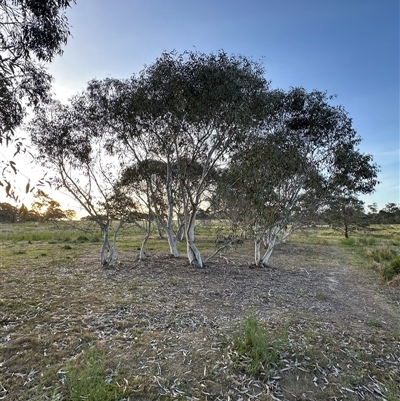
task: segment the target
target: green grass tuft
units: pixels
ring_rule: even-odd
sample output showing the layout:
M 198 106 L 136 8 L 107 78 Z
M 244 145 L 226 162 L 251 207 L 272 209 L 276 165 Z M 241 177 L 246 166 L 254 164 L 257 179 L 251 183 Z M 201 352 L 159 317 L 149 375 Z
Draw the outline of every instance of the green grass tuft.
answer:
M 91 401 L 106 401 L 117 400 L 117 392 L 118 388 L 114 380 L 106 378 L 106 358 L 105 354 L 94 347 L 87 349 L 79 360 L 67 367 L 66 385 L 69 397 L 68 399 L 72 401 L 80 401 L 84 400 Z
M 259 322 L 256 316 L 250 314 L 242 324 L 241 332 L 236 335 L 233 342 L 233 349 L 239 355 L 239 359 L 243 359 L 246 363 L 244 365 L 240 362 L 240 366 L 244 367 L 245 373 L 252 374 L 259 376 L 264 376 L 266 380 L 271 376 L 281 358 L 281 352 L 285 347 L 287 340 L 286 334 L 270 331 L 263 325 Z
M 358 239 L 358 243 L 363 246 L 372 246 L 376 244 L 376 239 L 372 237 L 362 237 Z
M 342 238 L 340 241 L 341 244 L 349 246 L 353 246 L 357 243 L 356 242 L 355 238 L 351 237 L 349 238 Z

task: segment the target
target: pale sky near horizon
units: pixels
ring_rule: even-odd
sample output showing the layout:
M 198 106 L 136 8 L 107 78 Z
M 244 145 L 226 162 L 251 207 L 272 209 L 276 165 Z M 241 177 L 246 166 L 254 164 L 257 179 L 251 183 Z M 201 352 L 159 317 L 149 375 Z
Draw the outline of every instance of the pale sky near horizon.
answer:
M 362 138 L 361 151 L 372 154 L 376 163 L 382 168 L 378 179 L 383 182 L 378 185 L 374 194 L 362 198 L 367 205 L 377 201 L 379 209 L 389 202 L 399 202 L 399 1 L 395 0 L 113 0 L 78 0 L 67 13 L 72 34 L 62 56 L 57 58 L 48 68 L 55 79 L 54 90 L 56 97 L 63 101 L 85 88 L 87 81 L 93 78 L 127 78 L 153 62 L 164 51 L 175 50 L 180 53 L 186 50 L 196 50 L 206 53 L 215 52 L 223 48 L 227 53 L 240 54 L 263 63 L 271 87 L 286 89 L 299 85 L 309 90 L 316 89 L 337 95 L 336 102 L 344 107 L 352 118 L 354 127 Z

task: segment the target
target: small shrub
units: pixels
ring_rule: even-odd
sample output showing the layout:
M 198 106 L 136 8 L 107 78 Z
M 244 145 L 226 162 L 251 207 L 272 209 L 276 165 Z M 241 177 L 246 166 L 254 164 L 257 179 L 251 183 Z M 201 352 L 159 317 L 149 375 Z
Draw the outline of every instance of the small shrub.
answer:
M 246 362 L 245 373 L 263 376 L 267 379 L 270 377 L 280 359 L 281 351 L 285 343 L 285 336 L 281 333 L 272 332 L 268 331 L 266 327 L 261 324 L 254 315 L 250 315 L 242 325 L 241 331 L 234 340 L 233 345 L 233 350 L 239 354 L 239 363 L 241 356 Z M 240 363 L 241 367 L 244 364 Z
M 76 241 L 81 243 L 88 242 L 89 240 L 86 236 L 82 236 L 82 235 L 78 237 Z
M 358 239 L 358 243 L 361 245 L 366 246 L 372 246 L 376 244 L 376 239 L 372 237 L 370 238 L 368 238 L 362 237 Z
M 372 259 L 376 262 L 389 261 L 396 257 L 396 252 L 391 249 L 392 248 L 386 247 L 382 247 L 378 248 L 368 249 L 366 252 L 366 257 Z
M 340 242 L 344 245 L 351 246 L 355 245 L 356 241 L 354 238 L 350 237 L 351 238 L 342 238 Z
M 21 255 L 26 254 L 27 251 L 24 249 L 20 249 L 18 250 L 14 250 L 13 253 L 15 255 Z
M 391 260 L 397 256 L 395 252 L 390 248 L 388 247 L 383 247 L 385 248 L 380 248 L 379 251 L 381 259 L 387 261 Z
M 383 267 L 382 271 L 382 277 L 386 280 L 388 281 L 392 279 L 396 276 L 400 274 L 400 256 L 399 256 Z

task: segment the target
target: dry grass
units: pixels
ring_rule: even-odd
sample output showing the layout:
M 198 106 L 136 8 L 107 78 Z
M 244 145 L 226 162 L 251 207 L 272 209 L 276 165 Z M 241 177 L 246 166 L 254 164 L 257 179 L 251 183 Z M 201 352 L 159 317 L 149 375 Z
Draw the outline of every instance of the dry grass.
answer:
M 70 390 L 89 378 L 86 388 L 99 379 L 97 400 L 173 400 L 277 400 L 398 400 L 400 396 L 399 288 L 383 287 L 367 272 L 348 266 L 348 250 L 337 244 L 327 245 L 326 235 L 320 242 L 311 238 L 302 243 L 291 243 L 278 248 L 271 261 L 271 269 L 250 269 L 248 254 L 251 243 L 216 258 L 203 270 L 192 269 L 184 259 L 175 260 L 153 251 L 146 262 L 137 262 L 129 251 L 120 252 L 120 264 L 111 269 L 98 268 L 98 244 L 68 242 L 69 250 L 63 241 L 47 242 L 3 241 L 1 250 L 0 321 L 0 398 L 7 400 L 75 400 L 86 396 Z M 250 311 L 261 325 L 260 334 L 254 336 L 250 345 L 264 352 L 269 342 L 280 345 L 273 350 L 276 358 L 267 366 L 258 365 L 252 371 L 254 352 L 239 350 L 235 338 L 247 339 L 241 324 Z

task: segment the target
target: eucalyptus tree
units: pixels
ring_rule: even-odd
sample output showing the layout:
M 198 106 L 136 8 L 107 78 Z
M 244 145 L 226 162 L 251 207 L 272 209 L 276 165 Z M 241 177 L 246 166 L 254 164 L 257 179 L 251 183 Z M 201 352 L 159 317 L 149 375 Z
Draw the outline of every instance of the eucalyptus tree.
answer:
M 26 150 L 22 139 L 15 136 L 16 129 L 20 126 L 27 113 L 27 107 L 36 107 L 41 103 L 49 101 L 52 78 L 46 70 L 44 64 L 53 61 L 54 57 L 63 53 L 62 46 L 66 44 L 70 34 L 68 22 L 64 11 L 76 1 L 72 0 L 48 0 L 36 1 L 14 0 L 1 0 L 0 5 L 0 147 L 13 146 L 15 155 L 20 152 Z M 17 171 L 16 163 L 2 154 L 0 149 L 2 176 L 0 185 L 4 187 L 8 196 L 18 198 L 10 181 L 10 176 Z
M 216 178 L 216 185 L 215 190 L 211 193 L 210 204 L 210 208 L 213 216 L 222 221 L 224 227 L 228 224 L 230 232 L 230 236 L 234 239 L 238 238 L 240 229 L 245 233 L 250 229 L 251 232 L 253 225 L 251 216 L 248 212 L 247 208 L 248 204 L 245 198 L 243 188 L 243 178 L 241 174 L 244 170 L 240 170 L 240 166 L 233 162 L 230 163 L 217 171 Z M 237 157 L 241 162 L 240 157 Z
M 133 197 L 139 198 L 141 203 L 147 206 L 147 215 L 153 218 L 166 232 L 171 254 L 175 257 L 179 257 L 173 225 L 175 203 L 174 198 L 176 187 L 172 171 L 173 143 L 164 142 L 163 152 L 160 152 L 159 133 L 148 118 L 151 114 L 153 105 L 147 98 L 140 86 L 139 79 L 133 75 L 130 79 L 122 80 L 109 78 L 102 80 L 93 80 L 88 84 L 87 95 L 91 105 L 92 117 L 105 129 L 109 132 L 110 140 L 107 145 L 107 152 L 118 159 L 123 172 L 118 185 Z
M 182 203 L 188 257 L 191 264 L 202 268 L 203 262 L 200 253 L 195 244 L 195 230 L 196 216 L 205 195 L 212 171 L 221 163 L 226 161 L 232 149 L 247 136 L 250 131 L 258 126 L 265 112 L 265 95 L 267 87 L 263 69 L 259 64 L 240 56 L 229 56 L 220 50 L 219 54 L 208 55 L 196 52 L 186 52 L 179 55 L 174 52 L 164 53 L 153 63 L 145 68 L 136 76 L 124 81 L 113 80 L 95 81 L 91 83 L 90 94 L 94 102 L 101 104 L 105 111 L 104 115 L 112 115 L 112 125 L 116 136 L 122 140 L 123 146 L 121 150 L 114 149 L 117 154 L 132 158 L 135 163 L 151 160 L 158 160 L 166 165 L 165 184 L 169 217 L 178 203 Z M 194 168 L 199 178 L 193 179 Z M 170 232 L 170 227 L 166 227 L 166 233 Z
M 136 86 L 126 106 L 135 117 L 131 121 L 129 135 L 125 137 L 128 142 L 137 137 L 148 136 L 152 154 L 160 158 L 167 166 L 167 186 L 172 195 L 172 202 L 181 201 L 183 208 L 188 259 L 193 266 L 202 267 L 203 263 L 200 253 L 195 244 L 195 230 L 196 216 L 210 181 L 210 176 L 218 165 L 226 161 L 232 149 L 246 137 L 250 131 L 258 126 L 265 111 L 265 96 L 267 85 L 262 67 L 258 64 L 240 56 L 229 56 L 221 51 L 217 54 L 204 54 L 196 52 L 186 52 L 180 55 L 174 53 L 164 53 L 152 64 L 144 69 L 136 79 Z M 194 169 L 197 178 L 193 179 Z
M 377 182 L 377 167 L 372 161 L 372 157 L 361 153 L 357 148 L 361 140 L 352 126 L 352 122 L 343 107 L 330 105 L 331 98 L 326 93 L 317 91 L 307 92 L 302 88 L 293 88 L 287 92 L 279 90 L 270 92 L 270 111 L 266 116 L 264 129 L 251 139 L 234 157 L 231 164 L 236 180 L 237 193 L 243 196 L 248 206 L 248 216 L 252 215 L 255 244 L 255 264 L 266 265 L 276 245 L 284 240 L 298 227 L 309 222 L 310 216 L 318 212 L 334 196 L 372 192 Z M 261 246 L 263 242 L 266 248 L 265 254 L 261 255 Z
M 364 203 L 357 198 L 361 194 L 369 194 L 373 192 L 377 182 L 377 174 L 379 170 L 378 166 L 373 163 L 371 154 L 361 154 L 358 150 L 351 146 L 345 144 L 334 151 L 334 155 L 335 163 L 332 169 L 331 174 L 327 182 L 327 190 L 328 194 L 324 214 L 328 222 L 335 228 L 343 232 L 345 238 L 349 238 L 349 232 L 355 229 L 367 227 L 368 223 L 364 210 Z
M 40 110 L 29 125 L 32 141 L 39 153 L 38 161 L 55 172 L 52 182 L 57 188 L 64 188 L 79 203 L 82 208 L 100 228 L 103 236 L 100 260 L 103 266 L 112 265 L 116 257 L 115 242 L 116 236 L 124 221 L 129 218 L 135 205 L 119 191 L 116 186 L 119 170 L 119 165 L 106 151 L 109 140 L 107 134 L 91 115 L 85 96 L 81 95 L 71 99 L 70 104 L 64 106 L 58 102 L 54 102 L 49 106 Z M 113 242 L 109 237 L 109 232 L 113 232 Z
M 173 203 L 168 191 L 167 180 L 167 164 L 159 160 L 149 160 L 139 161 L 123 170 L 120 180 L 118 184 L 129 195 L 136 200 L 136 204 L 143 208 L 142 214 L 147 222 L 145 230 L 146 235 L 143 241 L 139 258 L 144 260 L 146 245 L 151 233 L 152 222 L 155 221 L 158 227 L 161 226 L 167 234 L 171 254 L 175 257 L 179 256 L 173 229 Z
M 380 210 L 378 214 L 378 218 L 380 223 L 393 224 L 399 224 L 400 222 L 400 204 L 392 203 L 394 202 L 388 202 L 382 210 Z
M 330 200 L 329 204 L 323 214 L 325 221 L 331 225 L 335 229 L 343 233 L 345 238 L 349 238 L 351 231 L 367 227 L 369 223 L 364 211 L 364 202 L 352 196 L 337 196 Z
M 238 224 L 254 234 L 254 264 L 259 265 L 266 265 L 276 245 L 285 241 L 295 228 L 293 216 L 299 211 L 301 199 L 305 195 L 298 193 L 307 186 L 302 180 L 307 168 L 307 161 L 302 158 L 296 147 L 280 135 L 271 134 L 262 138 L 254 138 L 247 148 L 242 149 L 234 155 L 228 168 L 232 181 L 225 181 L 224 186 L 230 190 L 223 195 L 230 197 L 226 201 L 231 207 L 228 211 L 232 212 L 232 208 L 239 220 Z M 262 255 L 262 245 L 266 249 Z

